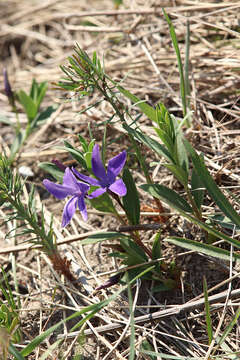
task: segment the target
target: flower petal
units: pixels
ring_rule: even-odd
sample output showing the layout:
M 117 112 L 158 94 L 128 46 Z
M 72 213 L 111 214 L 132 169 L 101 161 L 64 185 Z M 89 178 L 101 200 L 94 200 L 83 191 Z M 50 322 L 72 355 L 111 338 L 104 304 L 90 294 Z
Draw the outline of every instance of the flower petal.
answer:
M 77 185 L 79 189 L 83 196 L 84 198 L 84 196 L 90 188 L 90 186 L 84 183 L 80 182 L 77 181 Z
M 123 151 L 118 155 L 109 160 L 107 170 L 107 175 L 114 174 L 115 176 L 116 177 L 121 171 L 125 164 L 127 155 L 126 151 Z
M 73 173 L 80 179 L 91 185 L 98 186 L 99 186 L 99 184 L 98 180 L 82 174 L 78 172 L 75 168 L 72 168 Z
M 69 188 L 65 186 L 59 184 L 55 184 L 55 183 L 50 181 L 46 179 L 44 179 L 43 182 L 43 184 L 49 192 L 57 198 L 59 199 L 63 199 L 70 194 L 69 192 Z
M 122 179 L 119 179 L 115 181 L 109 188 L 109 190 L 110 190 L 120 196 L 125 196 L 127 192 L 127 189 Z
M 69 224 L 76 210 L 78 197 L 76 196 L 75 196 L 71 198 L 66 204 L 63 211 L 62 222 L 62 227 L 64 227 Z
M 107 177 L 105 169 L 103 165 L 98 144 L 95 144 L 92 153 L 92 169 L 95 176 L 99 179 L 103 181 L 107 181 Z
M 102 195 L 102 194 L 106 192 L 106 188 L 100 188 L 94 191 L 90 194 L 88 196 L 89 199 L 92 199 Z
M 84 201 L 84 197 L 79 197 L 78 200 L 78 207 L 80 211 L 84 221 L 87 221 L 87 213 L 86 206 Z
M 73 194 L 72 195 L 79 190 L 77 182 L 77 180 L 70 169 L 71 168 L 66 168 L 63 179 L 63 186 L 65 186 L 69 188 L 69 194 Z

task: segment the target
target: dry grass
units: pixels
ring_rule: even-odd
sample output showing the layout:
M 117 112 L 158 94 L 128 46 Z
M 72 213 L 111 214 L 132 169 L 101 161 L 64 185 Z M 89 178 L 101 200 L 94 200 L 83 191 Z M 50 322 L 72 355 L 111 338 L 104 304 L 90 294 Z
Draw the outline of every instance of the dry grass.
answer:
M 55 0 L 45 1 L 7 0 L 0 3 L 0 48 L 2 68 L 7 67 L 12 87 L 16 90 L 23 88 L 28 90 L 31 80 L 55 82 L 63 76 L 58 66 L 65 63 L 67 56 L 71 55 L 76 42 L 91 55 L 94 50 L 104 58 L 106 72 L 116 80 L 122 80 L 126 89 L 152 104 L 162 101 L 174 115 L 181 115 L 181 102 L 179 94 L 179 76 L 176 58 L 168 31 L 168 27 L 161 10 L 162 5 L 172 18 L 184 58 L 184 41 L 187 19 L 190 23 L 191 35 L 190 62 L 191 90 L 191 105 L 193 112 L 193 125 L 186 134 L 197 149 L 204 153 L 208 167 L 219 183 L 237 195 L 239 191 L 240 132 L 239 127 L 240 42 L 239 1 L 204 2 L 194 1 L 159 1 L 123 0 L 124 5 L 116 9 L 112 0 L 95 1 Z M 90 209 L 90 222 L 84 223 L 79 216 L 75 216 L 71 226 L 62 232 L 60 225 L 62 205 L 49 199 L 44 202 L 46 215 L 55 214 L 54 226 L 62 252 L 72 261 L 72 267 L 82 283 L 82 295 L 70 284 L 65 284 L 53 270 L 47 257 L 38 251 L 28 250 L 26 245 L 15 246 L 12 241 L 4 239 L 5 229 L 0 231 L 0 261 L 4 266 L 8 265 L 13 252 L 17 257 L 17 276 L 28 290 L 26 295 L 22 295 L 21 315 L 25 339 L 30 339 L 74 310 L 106 298 L 110 292 L 92 293 L 94 289 L 116 270 L 116 264 L 108 258 L 106 248 L 99 246 L 81 246 L 81 238 L 90 232 L 106 228 L 113 222 Z M 174 257 L 185 274 L 181 291 L 156 296 L 143 284 L 137 284 L 135 291 L 136 323 L 136 350 L 146 338 L 151 342 L 154 350 L 176 356 L 181 355 L 208 358 L 208 347 L 203 307 L 202 282 L 202 271 L 207 277 L 209 287 L 214 287 L 213 304 L 213 323 L 216 330 L 220 320 L 226 326 L 239 300 L 239 291 L 235 289 L 232 293 L 238 300 L 228 299 L 222 312 L 228 284 L 236 287 L 237 269 L 230 270 L 226 264 L 212 263 L 210 259 L 189 253 L 179 254 L 176 249 L 166 248 L 164 256 L 170 259 Z M 102 139 L 102 122 L 110 118 L 113 110 L 103 102 L 80 116 L 78 111 L 98 101 L 98 93 L 79 101 L 49 87 L 44 105 L 56 103 L 60 105 L 50 120 L 30 138 L 16 163 L 16 169 L 23 165 L 30 166 L 34 174 L 33 180 L 41 194 L 43 174 L 37 166 L 39 162 L 53 158 L 69 161 L 65 151 L 55 147 L 63 144 L 61 139 L 67 139 L 77 146 L 77 134 L 86 135 L 89 121 L 97 141 Z M 92 323 L 88 322 L 87 339 L 83 347 L 77 345 L 77 336 L 68 338 L 68 327 L 62 331 L 66 337 L 62 353 L 70 359 L 79 351 L 88 359 L 128 359 L 130 327 L 127 297 L 123 297 L 98 314 Z M 12 138 L 11 128 L 1 125 L 0 149 L 8 153 Z M 122 136 L 120 141 L 111 144 L 112 154 L 127 144 L 117 124 L 112 126 L 109 137 L 113 139 Z M 15 121 L 15 116 L 11 111 L 1 85 L 0 102 L 2 114 Z M 239 350 L 237 327 L 228 339 L 229 350 L 235 351 Z M 160 183 L 170 186 L 175 184 L 170 174 L 158 175 Z M 142 126 L 147 133 L 152 134 L 151 125 L 147 119 L 141 118 Z M 185 234 L 187 228 L 180 220 L 173 217 L 179 231 Z M 45 348 L 51 344 L 49 339 L 32 358 L 38 359 Z M 158 321 L 148 321 L 149 315 L 156 312 Z M 22 126 L 26 123 L 26 117 L 19 115 Z M 205 211 L 211 211 L 211 203 Z M 8 223 L 8 231 L 14 224 Z M 56 359 L 61 357 L 56 350 Z M 225 326 L 219 329 L 220 335 Z M 193 228 L 192 238 L 196 235 Z M 142 315 L 144 323 L 139 319 Z

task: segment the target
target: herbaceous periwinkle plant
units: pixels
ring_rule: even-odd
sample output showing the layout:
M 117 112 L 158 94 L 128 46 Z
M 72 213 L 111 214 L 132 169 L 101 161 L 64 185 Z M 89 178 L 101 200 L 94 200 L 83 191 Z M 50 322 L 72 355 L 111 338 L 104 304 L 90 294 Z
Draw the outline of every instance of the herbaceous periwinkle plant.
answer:
M 202 208 L 207 193 L 214 200 L 224 216 L 228 218 L 233 226 L 240 226 L 240 217 L 215 183 L 207 169 L 202 155 L 198 155 L 189 142 L 185 139 L 183 129 L 188 115 L 185 107 L 183 119 L 177 119 L 167 110 L 163 104 L 158 104 L 155 108 L 142 101 L 108 76 L 94 52 L 92 59 L 77 45 L 74 55 L 69 58 L 69 66 L 63 66 L 62 69 L 66 75 L 65 79 L 57 84 L 61 88 L 77 92 L 80 98 L 89 95 L 95 88 L 102 96 L 102 101 L 107 101 L 112 106 L 114 113 L 110 120 L 118 118 L 123 128 L 127 133 L 146 180 L 146 184 L 139 186 L 150 195 L 158 205 L 159 210 L 163 208 L 160 201 L 164 202 L 191 222 L 198 225 L 203 230 L 202 234 L 206 242 L 200 245 L 195 241 L 183 238 L 171 238 L 166 240 L 192 250 L 193 249 L 222 258 L 228 258 L 229 254 L 227 250 L 220 250 L 208 243 L 213 239 L 222 238 L 240 248 L 239 242 L 219 231 L 214 224 L 214 214 L 207 219 L 203 217 Z M 118 256 L 123 259 L 124 264 L 133 265 L 138 264 L 161 257 L 161 249 L 159 240 L 162 236 L 157 233 L 151 250 L 142 243 L 140 232 L 136 229 L 140 225 L 140 203 L 137 188 L 131 173 L 126 165 L 123 172 L 123 181 L 127 189 L 126 195 L 110 191 L 112 182 L 108 174 L 99 159 L 98 171 L 95 164 L 96 154 L 98 147 L 90 144 L 92 156 L 92 164 L 85 160 L 89 151 L 86 141 L 79 137 L 84 152 L 72 148 L 71 144 L 65 143 L 67 149 L 83 168 L 94 176 L 85 175 L 77 168 L 71 169 L 77 179 L 91 186 L 86 198 L 95 208 L 117 215 L 117 210 L 109 199 L 109 195 L 116 200 L 126 214 L 127 221 L 132 227 L 128 237 L 120 240 L 121 251 L 115 252 L 113 256 Z M 150 148 L 158 157 L 166 159 L 164 164 L 180 183 L 183 190 L 183 195 L 162 185 L 153 183 L 149 166 L 146 162 L 139 148 L 139 142 Z M 129 99 L 151 120 L 158 139 L 150 137 L 142 131 L 140 127 L 119 98 L 118 93 L 120 93 Z M 157 269 L 159 273 L 158 280 L 163 281 L 164 277 L 161 271 L 167 267 L 160 261 L 161 266 Z M 130 252 L 134 251 L 135 263 L 130 261 Z M 47 165 L 42 165 L 48 167 L 53 175 L 56 168 Z M 126 225 L 125 218 L 118 216 L 121 223 Z M 167 217 L 160 214 L 162 222 L 167 222 Z M 93 199 L 95 194 L 104 194 L 97 199 Z M 127 117 L 132 120 L 132 124 L 126 121 Z M 174 38 L 175 48 L 177 48 L 177 42 Z M 238 258 L 238 254 L 234 254 L 234 258 Z M 151 278 L 156 278 L 156 274 Z
M 5 222 L 16 220 L 17 227 L 14 230 L 14 235 L 17 239 L 18 236 L 25 236 L 28 242 L 36 245 L 40 245 L 40 249 L 50 258 L 55 269 L 66 276 L 70 281 L 74 281 L 75 279 L 69 268 L 69 264 L 61 256 L 57 248 L 55 236 L 52 226 L 52 222 L 48 225 L 46 224 L 43 209 L 37 209 L 35 199 L 35 191 L 33 186 L 26 204 L 23 201 L 23 193 L 24 181 L 16 172 L 11 169 L 11 160 L 0 154 L 0 205 L 3 210 L 5 210 L 6 216 Z M 5 236 L 12 236 L 11 232 Z
M 28 95 L 22 88 L 17 92 L 13 90 L 9 80 L 8 75 L 7 69 L 3 69 L 4 85 L 4 89 L 10 105 L 12 109 L 16 116 L 16 122 L 14 123 L 8 119 L 4 117 L 0 117 L 0 122 L 6 123 L 11 126 L 14 131 L 15 135 L 14 140 L 11 146 L 9 160 L 12 164 L 17 156 L 19 156 L 20 151 L 22 147 L 32 133 L 35 132 L 38 127 L 47 120 L 56 109 L 54 106 L 49 106 L 45 109 L 41 109 L 41 105 L 44 98 L 46 94 L 47 88 L 47 82 L 43 82 L 39 83 L 33 78 L 30 90 Z M 25 114 L 27 118 L 27 123 L 26 127 L 22 127 L 19 120 L 19 112 L 18 103 L 21 105 L 22 109 Z

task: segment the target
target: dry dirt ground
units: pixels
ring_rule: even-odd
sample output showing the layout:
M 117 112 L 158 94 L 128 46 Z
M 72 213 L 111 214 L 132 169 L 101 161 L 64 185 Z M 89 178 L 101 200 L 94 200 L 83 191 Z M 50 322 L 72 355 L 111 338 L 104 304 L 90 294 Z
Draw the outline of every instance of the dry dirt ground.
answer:
M 49 196 L 43 188 L 42 181 L 47 175 L 37 166 L 40 162 L 58 159 L 67 165 L 75 164 L 62 146 L 64 139 L 79 147 L 77 133 L 88 138 L 88 123 L 91 127 L 94 138 L 100 143 L 103 136 L 103 122 L 111 118 L 112 110 L 104 101 L 80 115 L 80 111 L 98 101 L 98 94 L 78 100 L 74 95 L 53 89 L 52 83 L 61 79 L 63 74 L 58 66 L 67 63 L 67 57 L 71 55 L 76 43 L 91 56 L 94 50 L 104 60 L 106 73 L 116 80 L 122 82 L 125 88 L 152 105 L 161 102 L 176 116 L 182 116 L 177 62 L 168 29 L 161 7 L 165 7 L 173 22 L 179 42 L 181 52 L 184 60 L 186 24 L 190 23 L 190 70 L 192 127 L 185 132 L 196 149 L 203 152 L 209 169 L 221 186 L 230 189 L 237 198 L 239 189 L 240 125 L 239 91 L 240 77 L 240 6 L 239 1 L 158 1 L 125 0 L 118 8 L 113 0 L 94 1 L 54 0 L 45 1 L 7 0 L 0 2 L 0 102 L 1 114 L 14 122 L 15 117 L 4 93 L 2 69 L 7 67 L 10 81 L 14 90 L 29 89 L 32 79 L 50 82 L 43 106 L 58 105 L 58 109 L 47 123 L 37 130 L 28 140 L 14 166 L 17 171 L 22 165 L 29 166 L 34 175 L 26 181 L 26 191 L 33 182 L 37 189 L 37 202 L 43 201 L 46 216 L 54 215 L 54 227 L 59 241 L 66 241 L 59 248 L 61 254 L 71 260 L 72 271 L 76 273 L 82 284 L 82 295 L 57 275 L 47 257 L 37 250 L 27 250 L 23 247 L 15 253 L 17 264 L 16 277 L 23 287 L 21 298 L 21 325 L 23 332 L 23 345 L 47 328 L 80 307 L 102 300 L 117 290 L 118 286 L 95 294 L 93 290 L 107 279 L 119 266 L 108 256 L 109 248 L 100 245 L 82 246 L 78 235 L 91 231 L 101 230 L 118 225 L 116 220 L 90 209 L 88 222 L 84 224 L 79 213 L 65 230 L 61 229 L 61 215 L 64 204 Z M 203 306 L 177 315 L 178 306 L 202 294 L 202 283 L 204 274 L 209 288 L 219 285 L 214 295 L 226 290 L 228 285 L 221 285 L 229 276 L 228 265 L 195 253 L 183 254 L 185 250 L 163 244 L 163 254 L 168 264 L 174 258 L 182 274 L 180 288 L 169 292 L 151 293 L 152 284 L 139 283 L 136 288 L 136 317 L 169 308 L 174 305 L 175 312 L 166 318 L 136 325 L 136 350 L 147 339 L 154 350 L 171 355 L 205 356 L 208 346 Z M 127 295 L 125 293 L 101 312 L 85 328 L 121 323 L 122 327 L 95 334 L 88 332 L 86 338 L 78 342 L 76 337 L 67 337 L 70 324 L 60 330 L 67 336 L 60 350 L 55 350 L 49 359 L 73 358 L 78 353 L 85 359 L 127 359 L 129 348 L 129 316 Z M 108 159 L 129 146 L 128 140 L 116 122 L 108 130 Z M 172 230 L 175 234 L 195 239 L 200 238 L 199 229 L 190 226 L 173 213 L 168 229 L 163 229 L 162 240 Z M 12 260 L 12 254 L 5 250 L 15 245 L 12 239 L 5 239 L 5 235 L 15 224 L 9 223 L 6 228 L 2 227 L 0 235 L 0 262 L 5 269 Z M 12 129 L 6 125 L 0 124 L 0 150 L 8 153 L 13 137 Z M 181 191 L 177 182 L 161 165 L 154 181 Z M 56 338 L 56 333 L 38 349 L 32 358 L 37 359 Z M 153 134 L 150 121 L 141 116 L 141 126 L 147 134 Z M 222 309 L 220 305 L 213 314 L 213 325 L 217 325 Z M 145 180 L 135 167 L 136 183 L 140 184 Z M 238 344 L 233 334 L 231 351 L 238 350 Z M 147 232 L 142 236 L 146 242 L 151 241 L 153 233 Z M 149 162 L 157 159 L 149 150 L 146 154 Z M 21 127 L 26 125 L 26 116 L 20 112 Z M 142 205 L 148 205 L 148 200 L 141 194 Z M 206 212 L 213 210 L 210 201 L 205 208 Z M 145 222 L 152 221 L 152 216 L 143 218 Z M 233 311 L 230 307 L 227 311 L 230 319 Z M 138 354 L 138 359 L 151 358 Z M 233 289 L 239 285 L 237 281 L 232 283 Z M 23 241 L 29 239 L 19 238 L 18 245 Z

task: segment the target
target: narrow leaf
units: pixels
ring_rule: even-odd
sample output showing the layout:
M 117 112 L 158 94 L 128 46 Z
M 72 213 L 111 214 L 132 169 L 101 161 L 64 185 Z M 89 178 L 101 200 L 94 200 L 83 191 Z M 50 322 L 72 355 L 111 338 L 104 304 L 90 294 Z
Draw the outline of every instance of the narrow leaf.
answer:
M 57 181 L 62 182 L 63 178 L 64 172 L 59 169 L 56 165 L 50 162 L 43 162 L 37 165 L 42 169 L 53 176 Z
M 122 178 L 127 188 L 127 195 L 122 198 L 123 202 L 123 204 L 127 217 L 129 221 L 132 225 L 136 225 L 139 224 L 140 216 L 140 204 L 138 192 L 136 187 L 135 182 L 130 172 L 126 167 L 123 172 L 123 178 Z
M 128 125 L 124 124 L 123 126 L 126 131 L 139 141 L 145 145 L 152 150 L 161 157 L 163 156 L 166 159 L 170 162 L 174 162 L 174 161 L 169 152 L 164 146 L 160 144 L 155 140 L 149 136 L 145 135 L 145 134 L 138 130 L 135 130 L 129 127 Z
M 156 234 L 154 238 L 152 249 L 152 258 L 153 260 L 161 258 L 162 254 L 161 249 L 161 240 L 160 238 L 161 234 L 160 232 Z
M 176 53 L 178 64 L 179 71 L 180 77 L 180 87 L 182 102 L 184 118 L 186 116 L 187 112 L 187 104 L 186 95 L 185 82 L 183 66 L 181 58 L 180 50 L 179 49 L 178 42 L 174 28 L 172 23 L 169 17 L 163 8 L 163 12 L 169 26 L 170 33 L 173 45 Z
M 203 160 L 197 153 L 188 141 L 184 139 L 184 143 L 186 148 L 190 155 L 196 172 L 199 177 L 207 190 L 209 194 L 218 206 L 223 212 L 226 216 L 230 218 L 237 226 L 240 226 L 240 217 L 231 204 L 221 191 L 210 174 L 206 167 Z
M 201 253 L 221 259 L 229 261 L 230 257 L 230 253 L 228 250 L 222 249 L 212 245 L 198 242 L 196 241 L 178 237 L 170 237 L 163 240 L 173 244 L 187 249 L 190 250 L 196 251 Z M 234 252 L 233 257 L 237 262 L 240 262 L 240 255 Z
M 93 207 L 97 210 L 102 212 L 113 213 L 111 214 L 116 214 L 116 210 L 111 199 L 109 195 L 105 192 L 105 193 L 98 197 L 97 198 L 89 199 L 88 200 Z
M 202 182 L 200 177 L 197 174 L 195 170 L 196 169 L 193 169 L 191 179 L 191 191 L 195 202 L 199 210 L 200 210 L 203 203 L 204 197 L 204 191 L 205 193 L 203 182 Z
M 19 102 L 20 102 L 23 107 L 30 122 L 34 119 L 37 113 L 37 107 L 33 100 L 22 90 L 20 90 L 17 94 Z
M 95 244 L 96 243 L 104 241 L 117 239 L 124 238 L 128 238 L 127 236 L 118 232 L 101 232 L 94 234 L 81 241 L 81 245 Z
M 169 206 L 178 210 L 182 210 L 185 212 L 192 212 L 192 208 L 188 205 L 187 201 L 176 192 L 162 185 L 156 184 L 145 184 L 140 186 L 143 190 L 147 192 L 154 197 L 160 199 L 168 204 Z

